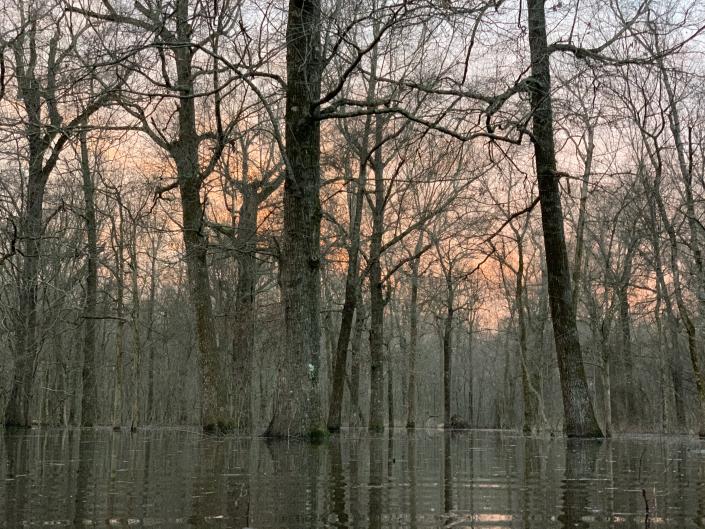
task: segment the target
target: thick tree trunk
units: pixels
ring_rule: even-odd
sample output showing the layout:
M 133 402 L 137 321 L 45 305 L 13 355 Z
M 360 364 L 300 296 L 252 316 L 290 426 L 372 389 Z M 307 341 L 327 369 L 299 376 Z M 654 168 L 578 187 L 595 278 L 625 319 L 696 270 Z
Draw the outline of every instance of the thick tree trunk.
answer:
M 567 435 L 586 437 L 603 435 L 596 420 L 588 387 L 578 335 L 575 313 L 573 309 L 571 282 L 565 238 L 553 133 L 553 121 L 549 56 L 546 31 L 546 20 L 543 0 L 529 0 L 528 11 L 529 40 L 531 56 L 531 68 L 533 80 L 531 84 L 531 99 L 533 110 L 533 136 L 542 220 L 551 312 L 561 383 L 564 411 L 564 428 Z
M 83 328 L 84 332 L 82 374 L 83 388 L 81 406 L 81 425 L 85 427 L 95 426 L 98 422 L 98 403 L 95 354 L 96 346 L 97 275 L 98 259 L 97 236 L 97 223 L 95 209 L 95 187 L 91 173 L 87 143 L 86 132 L 81 132 L 80 137 L 81 168 L 83 187 L 84 209 L 84 215 L 87 238 L 86 285 Z
M 281 259 L 281 277 L 285 324 L 285 343 L 284 358 L 279 370 L 278 390 L 274 407 L 274 414 L 265 434 L 280 437 L 298 436 L 320 437 L 324 429 L 319 391 L 320 335 L 320 230 L 321 210 L 319 193 L 320 187 L 320 123 L 311 115 L 320 96 L 321 74 L 320 23 L 321 12 L 319 0 L 290 0 L 286 35 L 287 51 L 286 150 L 287 166 L 284 190 L 284 224 Z

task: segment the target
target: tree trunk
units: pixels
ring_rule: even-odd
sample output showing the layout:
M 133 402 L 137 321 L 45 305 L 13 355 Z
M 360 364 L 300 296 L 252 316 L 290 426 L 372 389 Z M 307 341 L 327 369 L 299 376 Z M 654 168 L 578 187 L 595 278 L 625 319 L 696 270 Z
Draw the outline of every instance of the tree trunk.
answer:
M 81 408 L 81 425 L 85 427 L 95 426 L 98 422 L 98 401 L 96 377 L 96 363 L 95 359 L 96 343 L 97 278 L 98 257 L 97 238 L 97 223 L 95 209 L 95 187 L 91 173 L 86 134 L 84 130 L 80 135 L 81 172 L 83 185 L 84 215 L 87 239 L 86 284 L 86 291 L 84 305 L 84 318 L 83 327 L 84 331 L 82 375 L 83 385 Z
M 645 189 L 652 191 L 647 194 L 648 211 L 648 225 L 652 248 L 654 263 L 654 269 L 656 277 L 657 301 L 663 300 L 666 319 L 666 325 L 668 330 L 666 342 L 666 350 L 669 354 L 668 358 L 664 360 L 669 369 L 674 401 L 675 422 L 673 425 L 676 431 L 681 431 L 685 426 L 686 417 L 683 390 L 683 381 L 682 364 L 680 360 L 680 352 L 677 325 L 672 303 L 665 280 L 664 266 L 662 260 L 662 251 L 658 220 L 659 216 L 656 205 L 656 200 L 654 194 L 656 190 L 651 188 L 650 184 L 644 179 Z
M 147 332 L 145 341 L 149 350 L 149 364 L 147 404 L 146 408 L 147 412 L 147 420 L 149 424 L 154 424 L 156 417 L 154 399 L 154 384 L 155 366 L 156 344 L 154 343 L 153 334 L 155 322 L 155 305 L 156 293 L 157 271 L 157 255 L 160 237 L 158 236 L 157 240 L 152 240 L 150 260 L 151 260 L 150 269 L 149 301 L 147 319 Z
M 419 257 L 411 261 L 411 278 L 409 308 L 409 347 L 408 351 L 409 371 L 409 375 L 407 399 L 407 415 L 406 428 L 415 428 L 416 422 L 416 402 L 417 394 L 416 385 L 417 381 L 416 364 L 416 354 L 418 334 L 418 293 L 419 271 Z M 415 251 L 417 256 L 423 246 L 423 232 L 420 232 L 416 244 Z
M 364 422 L 364 418 L 361 409 L 359 401 L 360 375 L 360 367 L 362 360 L 361 349 L 362 345 L 362 341 L 367 315 L 361 288 L 358 288 L 356 307 L 355 323 L 351 345 L 351 358 L 350 389 L 349 387 L 350 395 L 351 425 L 361 426 Z
M 589 123 L 587 131 L 587 142 L 582 181 L 580 198 L 578 219 L 576 231 L 575 254 L 573 265 L 573 287 L 572 294 L 573 312 L 577 314 L 577 310 L 580 292 L 580 285 L 582 278 L 582 271 L 584 247 L 584 236 L 587 219 L 587 201 L 589 193 L 589 182 L 592 171 L 592 163 L 594 151 L 594 127 Z
M 452 281 L 452 267 L 447 270 L 446 285 L 447 294 L 446 299 L 446 317 L 444 322 L 443 339 L 443 384 L 444 414 L 443 419 L 445 429 L 451 428 L 451 392 L 452 370 L 452 333 L 454 310 L 454 291 Z
M 254 426 L 254 416 L 252 392 L 252 380 L 255 342 L 255 298 L 257 282 L 257 257 L 256 253 L 257 237 L 257 216 L 259 204 L 256 193 L 246 185 L 242 195 L 242 203 L 237 230 L 238 264 L 238 280 L 236 292 L 235 315 L 235 325 L 233 341 L 233 352 L 234 379 L 238 384 L 235 389 L 235 401 L 236 427 L 241 430 L 249 430 Z M 246 154 L 242 155 L 246 159 Z
M 207 264 L 207 240 L 203 230 L 204 205 L 201 203 L 199 186 L 188 176 L 182 181 L 181 196 L 183 223 L 183 232 L 190 298 L 194 309 L 197 340 L 199 351 L 199 362 L 201 386 L 201 423 L 205 431 L 215 431 L 226 426 L 226 421 L 219 356 L 216 343 L 211 301 L 211 292 Z M 181 175 L 192 173 L 186 166 L 180 171 Z M 187 166 L 192 164 L 185 162 Z
M 675 93 L 666 67 L 662 57 L 658 62 L 669 104 L 668 120 L 675 144 L 679 168 L 683 182 L 686 216 L 690 239 L 690 248 L 693 253 L 693 261 L 696 279 L 696 295 L 699 313 L 694 322 L 689 318 L 683 318 L 688 334 L 689 349 L 696 380 L 696 387 L 700 401 L 699 421 L 698 430 L 701 437 L 705 437 L 705 374 L 702 370 L 701 363 L 701 345 L 697 342 L 705 339 L 705 286 L 705 267 L 699 235 L 702 230 L 702 225 L 698 222 L 695 210 L 695 200 L 692 187 L 693 171 L 693 151 L 689 128 L 688 133 L 688 153 L 682 136 L 683 132 Z M 690 325 L 694 327 L 691 337 Z
M 669 403 L 669 392 L 670 387 L 668 375 L 669 371 L 664 349 L 664 333 L 661 312 L 662 300 L 663 296 L 660 287 L 657 282 L 656 291 L 656 297 L 654 313 L 657 331 L 658 355 L 658 361 L 660 372 L 660 388 L 661 406 L 660 433 L 666 433 L 669 429 L 668 425 L 670 416 Z
M 355 192 L 349 232 L 350 242 L 348 249 L 348 261 L 343 306 L 341 316 L 341 322 L 335 352 L 331 394 L 327 426 L 329 431 L 333 432 L 339 430 L 341 426 L 341 417 L 348 348 L 360 285 L 359 268 L 360 232 L 364 202 L 367 168 L 366 162 L 367 152 L 367 138 L 370 119 L 368 116 L 361 148 L 357 188 Z
M 519 333 L 519 343 L 520 363 L 522 375 L 523 405 L 524 403 L 523 432 L 529 434 L 536 433 L 546 427 L 547 423 L 543 406 L 543 399 L 533 383 L 533 377 L 530 370 L 528 360 L 527 328 L 524 301 L 524 258 L 522 242 L 517 230 L 516 233 L 518 241 L 518 263 L 516 274 L 515 303 Z
M 701 247 L 702 224 L 699 223 L 695 210 L 696 200 L 694 196 L 692 183 L 693 177 L 693 161 L 694 155 L 691 135 L 692 131 L 688 127 L 688 144 L 686 153 L 686 145 L 683 139 L 683 132 L 677 98 L 670 79 L 668 70 L 661 56 L 658 61 L 664 86 L 668 100 L 668 120 L 676 149 L 678 165 L 683 183 L 685 213 L 690 239 L 690 248 L 693 254 L 693 261 L 696 279 L 696 296 L 700 313 L 697 322 L 697 331 L 702 341 L 705 322 L 705 265 Z
M 655 184 L 649 191 L 657 208 L 670 244 L 670 261 L 674 295 L 680 318 L 686 331 L 688 346 L 688 350 L 694 375 L 698 399 L 698 407 L 697 424 L 699 436 L 705 436 L 705 373 L 702 368 L 700 354 L 697 341 L 696 328 L 691 313 L 686 304 L 681 286 L 677 237 L 674 226 L 669 217 L 662 197 L 660 193 L 659 184 L 661 176 L 661 167 L 659 159 Z
M 553 133 L 553 121 L 549 56 L 546 31 L 546 20 L 543 0 L 529 0 L 528 11 L 529 40 L 531 56 L 531 68 L 533 80 L 531 84 L 531 101 L 533 109 L 533 136 L 541 211 L 549 290 L 549 297 L 560 376 L 564 410 L 564 429 L 568 436 L 590 437 L 603 435 L 596 420 L 589 392 L 578 335 L 575 313 L 573 309 L 571 283 L 565 239 Z
M 619 309 L 620 362 L 623 370 L 623 378 L 621 392 L 622 425 L 640 424 L 635 399 L 635 388 L 634 365 L 632 356 L 631 337 L 631 327 L 630 308 L 628 296 L 628 288 L 632 273 L 633 245 L 626 252 L 624 267 L 617 294 Z
M 20 228 L 22 238 L 20 242 L 22 260 L 18 293 L 18 317 L 15 328 L 14 372 L 10 394 L 5 413 L 5 426 L 32 427 L 31 408 L 34 364 L 38 354 L 37 325 L 38 281 L 42 238 L 44 226 L 43 211 L 45 189 L 49 173 L 43 166 L 44 157 L 47 147 L 42 128 L 42 101 L 39 83 L 34 74 L 34 65 L 25 65 L 25 50 L 36 59 L 36 20 L 14 45 L 17 72 L 18 96 L 22 101 L 27 121 L 25 127 L 28 162 L 26 191 L 22 221 Z
M 474 350 L 473 346 L 474 334 L 474 311 L 472 311 L 469 316 L 468 329 L 468 350 L 467 348 L 469 374 L 467 378 L 468 380 L 468 388 L 467 392 L 468 396 L 468 425 L 472 428 L 476 427 L 476 415 L 474 411 L 474 379 L 473 356 Z
M 605 422 L 604 432 L 607 437 L 611 437 L 613 433 L 612 389 L 611 380 L 611 354 L 609 341 L 610 327 L 609 323 L 603 321 L 599 334 L 600 348 L 602 363 L 602 369 L 604 400 L 604 424 Z
M 132 386 L 130 424 L 131 431 L 136 431 L 140 420 L 141 382 L 140 370 L 142 351 L 141 335 L 140 331 L 141 327 L 140 316 L 141 311 L 140 296 L 138 285 L 138 274 L 137 233 L 137 225 L 134 218 L 132 219 L 130 249 L 130 269 L 132 306 L 131 309 L 131 318 L 133 330 L 131 357 L 131 379 Z
M 179 92 L 178 119 L 179 132 L 177 140 L 170 149 L 175 162 L 182 209 L 182 228 L 190 298 L 194 312 L 198 347 L 201 390 L 201 423 L 205 431 L 227 430 L 226 400 L 219 353 L 215 339 L 216 335 L 212 311 L 210 282 L 208 273 L 207 258 L 208 241 L 204 229 L 205 206 L 201 199 L 202 176 L 199 165 L 199 135 L 196 125 L 194 78 L 192 71 L 192 56 L 195 50 L 189 46 L 181 45 L 174 48 L 176 63 L 177 84 Z M 189 21 L 189 9 L 188 0 L 178 0 L 176 4 L 176 37 L 179 42 L 189 42 L 192 30 Z
M 370 399 L 369 430 L 379 432 L 384 430 L 384 304 L 384 299 L 382 278 L 381 255 L 382 240 L 384 231 L 384 209 L 385 193 L 383 177 L 384 173 L 384 167 L 382 153 L 382 119 L 377 115 L 375 123 L 375 143 L 377 147 L 374 154 L 374 173 L 375 189 L 372 232 L 370 244 L 369 265 L 370 311 L 370 332 L 369 336 L 370 350 Z
M 284 191 L 284 227 L 282 239 L 281 266 L 282 295 L 284 306 L 285 332 L 285 345 L 284 358 L 279 370 L 279 388 L 274 405 L 274 414 L 265 434 L 276 437 L 305 436 L 316 438 L 323 434 L 324 425 L 322 417 L 319 390 L 320 336 L 320 230 L 321 210 L 319 193 L 320 185 L 320 123 L 311 115 L 320 96 L 321 75 L 320 22 L 321 13 L 319 0 L 290 0 L 289 5 L 286 40 L 287 50 L 286 151 L 287 164 Z
M 387 403 L 388 415 L 387 420 L 390 437 L 392 434 L 392 430 L 394 427 L 394 388 L 393 365 L 391 354 L 391 350 L 388 349 L 387 354 L 387 359 L 386 363 L 387 367 Z
M 37 326 L 38 281 L 43 230 L 43 202 L 46 184 L 46 179 L 41 165 L 43 153 L 40 139 L 35 136 L 35 132 L 29 132 L 29 166 L 25 208 L 23 218 L 22 228 L 23 240 L 21 244 L 23 257 L 18 296 L 18 320 L 16 328 L 15 356 L 14 354 L 15 367 L 11 391 L 5 415 L 5 426 L 31 427 L 32 422 L 31 409 L 34 366 L 39 350 Z M 35 129 L 34 125 L 30 123 L 27 129 Z
M 124 257 L 123 250 L 124 238 L 123 234 L 124 224 L 123 209 L 122 205 L 118 203 L 119 213 L 119 225 L 113 224 L 113 238 L 115 250 L 116 266 L 115 276 L 116 284 L 116 326 L 115 349 L 115 365 L 114 369 L 115 383 L 113 394 L 112 413 L 111 422 L 113 429 L 118 430 L 122 427 L 123 383 L 124 327 L 125 323 L 124 316 Z

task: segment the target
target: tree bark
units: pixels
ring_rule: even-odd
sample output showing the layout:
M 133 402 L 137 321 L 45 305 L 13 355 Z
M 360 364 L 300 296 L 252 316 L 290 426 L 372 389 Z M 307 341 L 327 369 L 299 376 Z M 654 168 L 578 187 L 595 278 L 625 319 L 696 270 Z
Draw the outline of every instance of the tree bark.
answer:
M 452 275 L 452 266 L 446 270 L 446 316 L 444 321 L 443 340 L 443 387 L 444 409 L 444 428 L 448 429 L 451 428 L 451 392 L 452 370 L 452 335 L 454 311 L 454 289 Z
M 95 426 L 98 422 L 98 399 L 96 377 L 96 364 L 95 360 L 96 340 L 97 278 L 98 257 L 97 238 L 97 224 L 95 208 L 95 187 L 91 173 L 86 133 L 84 130 L 79 135 L 84 205 L 84 215 L 87 240 L 86 281 L 83 330 L 84 330 L 82 375 L 83 385 L 81 408 L 81 425 L 85 427 Z
M 132 337 L 131 362 L 131 399 L 130 428 L 132 432 L 136 431 L 140 421 L 141 382 L 140 369 L 142 357 L 141 328 L 140 316 L 141 312 L 140 294 L 138 284 L 139 264 L 137 250 L 137 226 L 136 219 L 132 219 L 130 247 L 129 245 L 130 263 L 131 297 L 132 298 L 131 317 L 133 335 Z
M 149 301 L 147 319 L 147 328 L 145 341 L 149 350 L 149 364 L 147 405 L 146 406 L 148 423 L 153 424 L 156 418 L 154 399 L 154 383 L 155 367 L 156 345 L 153 338 L 155 321 L 155 310 L 157 274 L 157 253 L 159 248 L 160 236 L 157 234 L 157 240 L 153 239 L 151 243 L 150 268 Z
M 554 142 L 549 54 L 547 40 L 544 0 L 528 0 L 528 19 L 532 77 L 531 90 L 531 102 L 533 110 L 533 139 L 540 200 L 551 312 L 561 384 L 564 410 L 564 428 L 567 436 L 590 437 L 603 435 L 595 417 L 587 382 L 579 340 L 575 314 L 573 308 L 571 282 L 565 238 Z
M 285 326 L 285 348 L 283 361 L 279 371 L 279 388 L 274 406 L 274 413 L 265 435 L 276 437 L 300 436 L 317 438 L 323 435 L 324 428 L 319 391 L 320 337 L 320 231 L 321 209 L 319 193 L 320 187 L 320 124 L 312 114 L 320 97 L 321 77 L 320 21 L 321 9 L 319 0 L 290 0 L 286 35 L 287 57 L 286 144 L 287 167 L 284 189 L 284 223 L 281 258 L 281 276 Z
M 394 388 L 393 365 L 391 354 L 391 350 L 388 348 L 386 357 L 386 363 L 387 367 L 386 371 L 387 377 L 387 408 L 388 412 L 387 417 L 388 428 L 390 429 L 389 434 L 391 437 L 394 426 Z
M 474 368 L 473 357 L 474 349 L 473 345 L 474 337 L 474 326 L 475 316 L 474 309 L 472 309 L 469 315 L 468 328 L 468 334 L 467 338 L 468 347 L 467 351 L 468 359 L 468 366 L 469 372 L 468 377 L 468 387 L 467 391 L 468 401 L 468 425 L 472 428 L 476 427 L 476 415 L 474 409 Z
M 611 377 L 612 361 L 612 356 L 609 335 L 610 337 L 611 317 L 600 324 L 599 335 L 600 351 L 602 363 L 602 379 L 604 398 L 604 432 L 607 437 L 611 437 L 613 433 L 612 385 Z
M 359 401 L 360 375 L 360 369 L 362 358 L 361 351 L 363 335 L 365 328 L 365 324 L 367 317 L 367 312 L 362 293 L 362 289 L 358 287 L 354 330 L 351 342 L 351 368 L 349 389 L 350 395 L 351 425 L 360 426 L 364 424 L 364 419 Z
M 116 263 L 115 264 L 116 296 L 116 326 L 114 380 L 115 384 L 113 394 L 111 423 L 114 430 L 119 430 L 122 425 L 123 393 L 123 378 L 124 332 L 125 320 L 123 316 L 124 312 L 124 252 L 123 248 L 124 242 L 124 217 L 122 204 L 118 202 L 119 214 L 119 225 L 113 221 L 112 232 Z
M 238 279 L 236 291 L 235 316 L 235 325 L 233 341 L 233 353 L 234 379 L 239 382 L 235 389 L 235 401 L 236 427 L 240 430 L 250 430 L 254 424 L 254 417 L 252 391 L 252 379 L 255 341 L 255 298 L 257 282 L 257 216 L 259 204 L 256 192 L 247 186 L 243 186 L 242 201 L 237 229 L 238 267 Z M 243 153 L 244 160 L 247 155 Z
M 409 347 L 408 351 L 409 371 L 409 375 L 407 399 L 407 415 L 406 428 L 415 428 L 416 422 L 416 395 L 417 391 L 416 387 L 417 381 L 416 354 L 418 335 L 418 293 L 419 271 L 420 259 L 416 258 L 410 262 L 411 269 L 409 311 Z M 423 245 L 423 232 L 420 232 L 415 247 L 415 254 L 418 255 Z
M 210 282 L 207 263 L 207 240 L 204 221 L 205 207 L 201 199 L 202 176 L 199 165 L 199 134 L 197 129 L 192 66 L 193 47 L 174 44 L 173 50 L 176 61 L 176 73 L 179 96 L 178 113 L 178 137 L 169 150 L 175 162 L 182 210 L 182 228 L 190 298 L 194 312 L 198 347 L 201 390 L 201 423 L 205 431 L 215 431 L 229 428 L 226 413 L 224 383 L 218 349 L 215 340 L 216 335 L 212 310 Z M 181 43 L 190 41 L 189 0 L 177 0 L 175 12 L 176 18 L 176 38 Z
M 384 203 L 385 199 L 384 176 L 384 167 L 382 153 L 382 138 L 383 126 L 381 117 L 376 115 L 375 128 L 375 143 L 377 147 L 374 154 L 374 177 L 375 187 L 373 211 L 373 224 L 370 245 L 369 268 L 370 308 L 370 332 L 369 336 L 370 350 L 370 397 L 369 430 L 379 432 L 384 431 L 384 304 L 381 260 L 382 246 L 382 239 L 384 231 Z

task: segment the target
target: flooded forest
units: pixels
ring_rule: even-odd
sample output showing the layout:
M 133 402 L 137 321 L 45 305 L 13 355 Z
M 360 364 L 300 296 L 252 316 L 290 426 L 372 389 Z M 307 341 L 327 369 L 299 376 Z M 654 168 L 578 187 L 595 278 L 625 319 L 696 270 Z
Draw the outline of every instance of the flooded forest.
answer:
M 149 425 L 200 425 L 207 431 L 266 433 L 274 437 L 321 435 L 350 426 L 379 431 L 391 426 L 499 428 L 593 437 L 622 432 L 705 433 L 705 227 L 705 143 L 702 58 L 705 12 L 699 2 L 673 2 L 413 1 L 369 0 L 354 2 L 236 0 L 147 2 L 6 0 L 2 6 L 0 46 L 0 402 L 6 426 L 106 426 L 133 429 Z
M 143 2 L 6 0 L 1 14 L 0 127 L 0 402 L 5 426 L 110 426 L 127 430 L 156 425 L 199 425 L 207 432 L 245 432 L 278 437 L 317 437 L 351 426 L 378 432 L 391 427 L 499 428 L 594 438 L 622 432 L 705 433 L 705 207 L 705 143 L 702 54 L 705 13 L 699 2 L 671 2 L 415 1 L 366 0 L 357 2 L 235 0 Z
M 646 524 L 705 525 L 702 452 L 696 434 L 705 435 L 705 7 L 693 0 L 0 0 L 0 411 L 3 423 L 0 514 L 12 528 L 28 523 L 27 508 L 41 520 L 83 526 L 92 519 L 127 527 L 140 503 L 139 524 L 166 526 L 249 526 L 256 511 L 260 527 L 519 526 Z M 54 518 L 46 496 L 69 506 Z
M 0 0 L 0 436 L 0 527 L 252 527 L 263 528 L 502 527 L 705 527 L 705 223 L 705 5 L 695 0 Z

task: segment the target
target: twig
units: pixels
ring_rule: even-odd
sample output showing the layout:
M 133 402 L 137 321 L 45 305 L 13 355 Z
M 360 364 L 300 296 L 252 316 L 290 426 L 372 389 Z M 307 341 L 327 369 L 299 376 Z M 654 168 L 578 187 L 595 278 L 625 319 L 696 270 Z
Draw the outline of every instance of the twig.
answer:
M 642 488 L 642 495 L 644 500 L 645 508 L 645 528 L 649 529 L 650 525 L 650 509 L 648 500 L 645 488 Z

